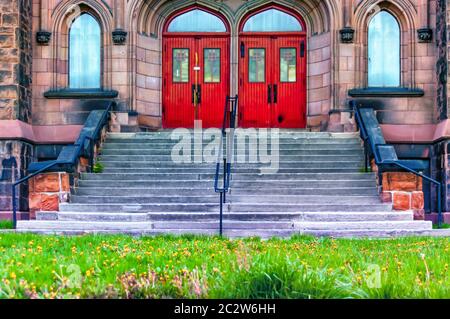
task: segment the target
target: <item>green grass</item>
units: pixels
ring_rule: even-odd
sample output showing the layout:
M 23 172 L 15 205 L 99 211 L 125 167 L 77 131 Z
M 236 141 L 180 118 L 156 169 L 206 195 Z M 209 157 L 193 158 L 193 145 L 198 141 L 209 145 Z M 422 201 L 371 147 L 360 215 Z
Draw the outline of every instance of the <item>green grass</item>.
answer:
M 230 240 L 213 237 L 148 237 L 136 238 L 124 236 L 92 236 L 64 237 L 6 233 L 0 235 L 0 298 L 222 298 L 450 298 L 450 274 L 448 268 L 450 261 L 450 238 L 406 238 L 378 240 L 322 239 L 307 237 L 296 237 L 288 240 L 276 239 L 262 241 L 258 239 Z
M 450 224 L 443 223 L 440 228 L 443 229 L 450 229 Z M 439 229 L 439 228 L 437 224 L 433 224 L 433 229 Z
M 12 221 L 6 220 L 0 220 L 0 229 L 11 229 L 13 228 L 13 224 Z

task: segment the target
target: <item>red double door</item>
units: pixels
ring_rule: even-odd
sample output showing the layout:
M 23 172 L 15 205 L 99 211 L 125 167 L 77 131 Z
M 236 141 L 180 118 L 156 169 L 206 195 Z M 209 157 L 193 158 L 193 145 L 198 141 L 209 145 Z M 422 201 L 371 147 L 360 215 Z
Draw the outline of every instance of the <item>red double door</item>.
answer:
M 229 67 L 230 63 L 229 54 L 229 35 L 184 35 L 165 37 L 163 41 L 163 127 L 168 128 L 185 127 L 191 129 L 194 125 L 194 120 L 202 120 L 202 127 L 222 127 L 223 113 L 226 97 L 229 93 Z
M 265 36 L 245 35 L 240 37 L 239 74 L 239 123 L 241 127 L 268 127 L 291 128 L 306 128 L 306 43 L 305 36 L 299 35 L 275 35 Z
M 261 127 L 302 128 L 306 127 L 306 41 L 304 35 L 241 35 L 239 39 L 239 127 Z M 222 127 L 223 111 L 226 96 L 230 94 L 230 79 L 229 34 L 189 35 L 183 34 L 166 36 L 163 41 L 163 124 L 164 128 L 193 127 L 195 119 L 202 120 L 202 127 Z

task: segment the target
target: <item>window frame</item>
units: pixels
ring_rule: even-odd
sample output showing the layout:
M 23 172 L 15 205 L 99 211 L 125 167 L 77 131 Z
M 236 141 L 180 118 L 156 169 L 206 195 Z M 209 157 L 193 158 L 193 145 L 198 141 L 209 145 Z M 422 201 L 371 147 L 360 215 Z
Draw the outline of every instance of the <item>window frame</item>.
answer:
M 296 16 L 291 13 L 276 7 L 269 7 L 262 10 L 258 11 L 251 14 L 244 20 L 242 24 L 241 29 L 242 32 L 251 33 L 266 33 L 287 32 L 304 32 L 304 27 L 301 21 Z M 276 11 L 288 16 L 297 22 L 300 28 L 299 30 L 245 30 L 246 25 L 248 24 L 250 20 L 259 16 L 265 13 L 269 12 L 270 11 Z
M 366 39 L 367 43 L 366 54 L 366 78 L 367 88 L 379 88 L 394 89 L 403 87 L 402 64 L 402 24 L 394 13 L 384 8 L 372 16 L 370 18 L 367 23 L 367 34 Z M 399 64 L 398 69 L 398 85 L 392 86 L 378 86 L 370 85 L 370 75 L 369 71 L 370 59 L 369 53 L 371 44 L 370 39 L 370 26 L 376 16 L 383 12 L 389 14 L 395 21 L 398 27 L 399 33 L 398 43 L 399 47 L 398 49 L 399 53 L 398 60 Z
M 298 72 L 297 53 L 297 48 L 295 47 L 280 47 L 279 50 L 279 75 L 279 79 L 280 83 L 284 83 L 286 84 L 293 83 L 297 83 L 297 78 L 298 78 L 297 74 Z M 282 78 L 282 71 L 281 64 L 282 56 L 281 54 L 282 50 L 294 50 L 295 53 L 293 58 L 295 67 L 295 77 L 294 81 L 290 81 L 289 78 L 289 68 L 287 71 L 287 81 L 283 81 Z
M 78 15 L 71 21 L 70 26 L 67 31 L 67 88 L 74 91 L 97 90 L 104 90 L 104 46 L 103 41 L 104 37 L 103 36 L 104 34 L 102 25 L 99 19 L 95 15 L 88 11 L 83 11 Z M 95 20 L 98 25 L 100 31 L 99 35 L 100 39 L 99 43 L 100 45 L 99 50 L 100 50 L 99 81 L 99 87 L 95 88 L 75 88 L 71 87 L 70 78 L 71 78 L 70 74 L 71 70 L 70 66 L 71 40 L 71 31 L 74 23 L 78 19 L 84 15 L 88 15 Z
M 222 77 L 221 79 L 222 73 L 222 66 L 221 62 L 222 52 L 221 48 L 210 47 L 207 47 L 203 48 L 203 83 L 206 84 L 220 84 L 222 81 Z M 206 58 L 205 51 L 208 50 L 218 50 L 219 52 L 219 80 L 217 81 L 206 81 L 205 74 L 206 76 L 205 56 Z
M 172 84 L 181 84 L 181 85 L 185 84 L 189 84 L 189 83 L 191 79 L 191 55 L 190 48 L 184 47 L 173 47 L 172 50 L 172 62 L 171 60 L 172 69 L 171 76 Z M 188 70 L 187 77 L 188 75 L 187 81 L 174 81 L 174 58 L 175 56 L 174 51 L 177 50 L 187 50 L 188 54 L 187 63 L 188 61 Z
M 285 34 L 287 35 L 292 34 L 299 35 L 297 34 L 303 35 L 307 35 L 307 26 L 301 14 L 296 11 L 282 5 L 273 3 L 261 7 L 251 11 L 244 15 L 240 21 L 238 26 L 240 35 L 253 35 L 258 36 L 256 35 L 275 34 Z M 303 31 L 277 31 L 261 32 L 243 31 L 245 25 L 248 20 L 252 17 L 270 9 L 275 9 L 285 13 L 291 16 L 296 19 L 299 23 Z
M 193 34 L 191 35 L 200 34 L 208 34 L 217 36 L 226 35 L 230 33 L 230 25 L 227 19 L 220 13 L 201 5 L 195 5 L 175 11 L 171 14 L 166 20 L 163 27 L 163 36 L 171 35 L 172 36 L 182 36 L 186 34 Z M 172 31 L 168 31 L 168 29 L 173 20 L 182 15 L 189 12 L 194 10 L 198 10 L 203 11 L 216 17 L 222 22 L 225 27 L 225 31 L 219 32 L 204 32 L 188 31 L 182 32 Z
M 264 47 L 249 47 L 248 50 L 247 55 L 248 53 L 248 62 L 247 66 L 248 72 L 247 70 L 248 76 L 248 83 L 251 84 L 256 84 L 267 83 L 267 55 L 266 48 Z M 264 52 L 264 72 L 263 81 L 251 81 L 250 76 L 251 75 L 250 68 L 250 60 L 251 62 L 250 54 L 250 50 L 263 50 Z

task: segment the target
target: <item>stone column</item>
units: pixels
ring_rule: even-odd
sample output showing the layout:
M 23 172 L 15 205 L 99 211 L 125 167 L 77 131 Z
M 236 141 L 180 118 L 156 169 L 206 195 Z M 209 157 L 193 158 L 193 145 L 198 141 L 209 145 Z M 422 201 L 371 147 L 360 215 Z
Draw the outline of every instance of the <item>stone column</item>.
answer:
M 436 102 L 437 108 L 437 116 L 440 121 L 448 118 L 448 100 L 447 102 L 448 95 L 447 93 L 448 89 L 447 74 L 448 70 L 447 37 L 447 25 L 450 24 L 450 16 L 447 12 L 447 7 L 446 0 L 436 0 L 436 33 L 437 55 L 437 62 L 436 66 L 437 76 L 437 98 Z
M 10 132 L 1 131 L 1 127 L 6 127 L 6 122 L 13 126 L 22 122 L 31 122 L 31 66 L 32 62 L 31 41 L 32 1 L 28 0 L 0 0 L 0 218 L 5 216 L 5 212 L 11 211 L 11 183 L 26 174 L 26 170 L 33 157 L 33 146 L 19 138 L 15 139 L 8 137 Z M 19 210 L 27 210 L 27 188 L 25 184 L 18 189 L 19 205 Z

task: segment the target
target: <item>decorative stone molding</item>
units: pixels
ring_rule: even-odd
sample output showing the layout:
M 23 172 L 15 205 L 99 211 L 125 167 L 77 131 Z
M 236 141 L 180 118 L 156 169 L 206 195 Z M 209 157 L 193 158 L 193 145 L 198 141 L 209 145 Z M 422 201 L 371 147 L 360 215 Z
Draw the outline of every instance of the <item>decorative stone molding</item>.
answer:
M 43 45 L 48 45 L 50 41 L 52 32 L 46 31 L 41 30 L 36 32 L 36 40 L 38 44 Z
M 114 44 L 117 45 L 121 45 L 125 44 L 127 37 L 127 32 L 121 29 L 114 29 L 116 30 L 112 31 L 112 39 Z
M 342 43 L 353 43 L 354 41 L 354 37 L 355 31 L 353 28 L 349 27 L 345 27 L 339 31 L 340 33 L 340 39 Z
M 427 43 L 431 42 L 433 37 L 433 33 L 432 29 L 428 28 L 422 28 L 417 30 L 418 37 L 418 41 L 421 43 Z

